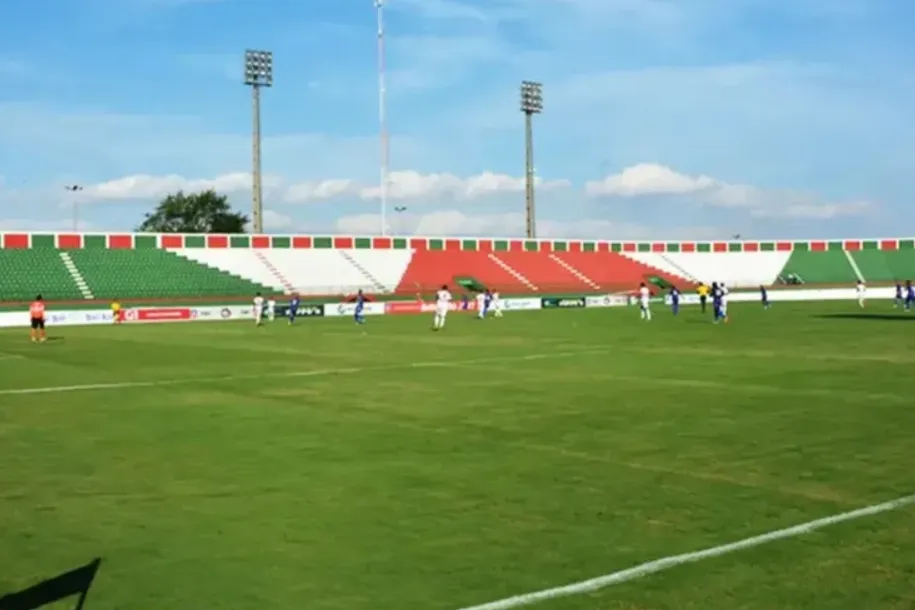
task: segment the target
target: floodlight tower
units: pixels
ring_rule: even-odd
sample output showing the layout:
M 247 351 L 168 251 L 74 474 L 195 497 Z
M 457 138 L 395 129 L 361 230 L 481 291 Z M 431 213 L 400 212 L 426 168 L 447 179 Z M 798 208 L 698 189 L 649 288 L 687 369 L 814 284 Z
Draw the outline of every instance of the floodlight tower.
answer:
M 542 83 L 530 81 L 523 81 L 521 85 L 521 109 L 525 116 L 526 179 L 526 234 L 529 239 L 534 239 L 536 235 L 535 212 L 535 175 L 533 151 L 533 125 L 532 118 L 534 114 L 539 114 L 543 111 Z
M 63 186 L 65 190 L 73 194 L 71 197 L 73 230 L 74 232 L 78 232 L 79 218 L 79 202 L 77 193 L 84 190 L 83 186 L 76 184 Z
M 389 154 L 390 154 L 386 107 L 386 67 L 383 10 L 385 0 L 375 0 L 374 5 L 376 10 L 377 22 L 378 86 L 379 131 L 380 149 L 380 217 L 381 221 L 380 232 L 383 237 L 387 234 L 387 204 L 389 180 Z
M 246 50 L 244 61 L 244 84 L 252 88 L 253 116 L 252 150 L 253 154 L 252 167 L 252 192 L 253 196 L 252 219 L 253 233 L 263 233 L 263 212 L 262 189 L 261 160 L 260 93 L 261 87 L 272 87 L 273 81 L 273 57 L 271 52 L 259 50 Z

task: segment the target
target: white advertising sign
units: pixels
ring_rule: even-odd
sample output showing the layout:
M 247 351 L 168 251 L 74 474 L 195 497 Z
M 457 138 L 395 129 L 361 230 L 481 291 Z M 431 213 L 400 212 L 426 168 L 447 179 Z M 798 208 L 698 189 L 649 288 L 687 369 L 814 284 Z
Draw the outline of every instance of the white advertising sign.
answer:
M 355 312 L 355 303 L 345 302 L 347 303 L 328 303 L 324 304 L 324 313 L 325 317 L 330 317 L 353 316 Z M 365 302 L 363 312 L 366 316 L 381 315 L 385 314 L 385 304 L 377 302 Z

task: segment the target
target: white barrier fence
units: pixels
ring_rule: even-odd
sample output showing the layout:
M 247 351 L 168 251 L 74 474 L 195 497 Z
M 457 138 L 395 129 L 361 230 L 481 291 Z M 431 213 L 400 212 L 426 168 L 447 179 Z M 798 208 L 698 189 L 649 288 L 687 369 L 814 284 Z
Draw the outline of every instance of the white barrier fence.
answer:
M 124 323 L 154 323 L 188 321 L 215 321 L 253 320 L 253 305 L 220 305 L 195 307 L 143 307 L 124 310 Z M 503 311 L 526 311 L 559 308 L 596 308 L 628 306 L 634 301 L 630 296 L 609 294 L 566 298 L 537 297 L 502 299 Z M 94 309 L 49 309 L 46 318 L 47 326 L 81 326 L 113 324 L 113 314 L 110 310 Z M 769 290 L 768 295 L 770 302 L 853 300 L 857 298 L 856 289 L 852 288 Z M 395 301 L 391 302 L 367 302 L 362 312 L 368 316 L 400 314 L 417 314 L 433 311 L 434 305 L 417 301 Z M 338 303 L 308 304 L 300 306 L 297 317 L 345 317 L 355 315 L 355 303 Z M 30 323 L 28 311 L 16 312 L 0 312 L 0 327 L 27 327 Z M 891 287 L 868 289 L 867 299 L 893 299 L 896 291 Z M 753 302 L 761 299 L 758 292 L 739 292 L 729 295 L 729 302 Z M 476 303 L 453 302 L 452 310 L 476 311 Z M 694 305 L 700 303 L 697 294 L 681 295 L 681 305 Z M 278 308 L 278 315 L 286 316 L 286 304 Z M 669 296 L 658 300 L 668 304 Z

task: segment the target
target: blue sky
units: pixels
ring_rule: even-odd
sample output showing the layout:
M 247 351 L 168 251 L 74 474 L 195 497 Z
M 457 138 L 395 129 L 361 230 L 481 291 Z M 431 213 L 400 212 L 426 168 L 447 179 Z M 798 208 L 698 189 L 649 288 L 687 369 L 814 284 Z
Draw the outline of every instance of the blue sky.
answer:
M 915 122 L 915 3 L 881 0 L 387 0 L 386 19 L 392 205 L 408 208 L 390 219 L 392 232 L 455 235 L 520 235 L 523 231 L 523 120 L 518 108 L 518 84 L 523 78 L 544 82 L 545 109 L 535 126 L 539 234 L 549 236 L 622 238 L 837 237 L 912 235 Z M 241 209 L 250 208 L 250 92 L 240 84 L 244 48 L 273 50 L 276 84 L 263 94 L 265 216 L 271 232 L 379 232 L 376 15 L 371 0 L 51 0 L 39 3 L 20 0 L 5 8 L 0 34 L 0 229 L 69 229 L 74 201 L 62 186 L 75 182 L 86 186 L 78 198 L 79 221 L 85 230 L 129 230 L 166 192 L 215 186 Z

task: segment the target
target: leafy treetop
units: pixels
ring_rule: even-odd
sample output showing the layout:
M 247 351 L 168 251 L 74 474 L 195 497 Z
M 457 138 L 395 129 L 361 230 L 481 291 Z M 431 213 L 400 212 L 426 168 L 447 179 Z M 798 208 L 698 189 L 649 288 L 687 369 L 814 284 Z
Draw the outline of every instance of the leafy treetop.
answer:
M 226 196 L 219 194 L 213 189 L 194 193 L 186 193 L 179 191 L 164 198 L 152 212 L 146 214 L 144 220 L 137 229 L 138 232 L 159 233 L 223 233 L 228 234 L 245 232 L 248 219 L 244 214 L 233 211 Z

